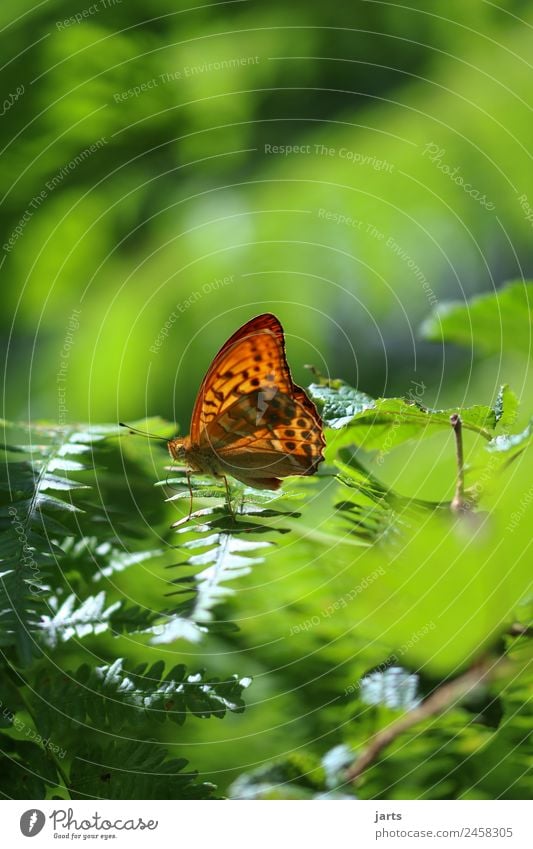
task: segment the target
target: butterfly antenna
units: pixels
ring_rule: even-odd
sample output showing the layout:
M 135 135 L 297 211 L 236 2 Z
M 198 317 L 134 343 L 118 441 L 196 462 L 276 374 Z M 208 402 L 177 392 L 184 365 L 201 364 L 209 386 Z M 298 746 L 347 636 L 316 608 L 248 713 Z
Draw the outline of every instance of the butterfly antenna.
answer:
M 165 479 L 165 486 L 166 486 L 172 489 L 176 489 L 177 491 L 177 487 L 173 487 L 169 482 L 169 478 L 174 468 L 179 468 L 179 466 L 174 459 L 173 461 L 172 459 L 170 466 L 171 467 L 167 467 L 168 471 L 168 473 Z
M 190 472 L 187 471 L 186 473 L 189 492 L 189 511 L 188 520 L 190 520 L 192 515 L 193 505 L 193 492 Z
M 137 434 L 146 437 L 146 438 L 157 439 L 168 442 L 168 438 L 142 431 L 134 427 L 119 421 L 119 426 L 127 428 L 131 434 Z

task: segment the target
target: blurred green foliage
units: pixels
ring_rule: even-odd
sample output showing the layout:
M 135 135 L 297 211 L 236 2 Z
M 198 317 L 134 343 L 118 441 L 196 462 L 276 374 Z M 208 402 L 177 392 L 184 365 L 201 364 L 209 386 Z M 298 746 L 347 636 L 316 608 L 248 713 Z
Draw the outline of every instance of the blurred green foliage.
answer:
M 6 395 L 11 416 L 58 417 L 53 389 L 72 310 L 81 310 L 69 357 L 67 405 L 70 420 L 108 420 L 160 413 L 186 427 L 187 415 L 213 345 L 255 312 L 273 309 L 287 326 L 291 359 L 297 364 L 309 362 L 375 395 L 399 394 L 413 376 L 447 396 L 448 388 L 434 388 L 444 364 L 442 351 L 416 337 L 417 326 L 435 300 L 487 290 L 532 268 L 531 227 L 525 202 L 533 203 L 530 160 L 529 4 L 517 0 L 401 6 L 361 1 L 335 8 L 314 1 L 295 11 L 282 3 L 230 2 L 206 6 L 157 0 L 147 9 L 143 2 L 76 5 L 71 0 L 24 8 L 8 0 L 2 6 L 2 84 L 6 99 L 0 171 L 4 296 L 0 327 L 10 375 Z M 469 400 L 478 400 L 463 358 L 450 354 L 445 367 Z M 293 153 L 267 153 L 275 146 L 300 146 Z
M 520 429 L 517 396 L 504 386 L 491 406 L 432 411 L 409 399 L 370 399 L 339 381 L 324 381 L 308 389 L 321 408 L 327 440 L 326 463 L 315 478 L 289 479 L 280 493 L 261 492 L 233 483 L 233 513 L 228 512 L 223 485 L 194 476 L 195 511 L 188 516 L 186 476 L 166 466 L 156 447 L 150 456 L 144 441 L 111 425 L 66 430 L 45 425 L 27 429 L 5 423 L 0 532 L 4 747 L 10 795 L 38 798 L 57 791 L 69 798 L 212 798 L 227 791 L 234 798 L 352 798 L 354 790 L 345 773 L 378 731 L 430 701 L 425 698 L 483 662 L 490 671 L 457 702 L 418 718 L 410 735 L 405 727 L 357 781 L 357 793 L 366 798 L 530 798 L 531 580 L 527 513 L 532 501 L 531 428 Z M 453 447 L 447 439 L 442 450 L 450 475 L 437 474 L 426 450 L 458 414 L 474 440 L 465 447 L 465 479 L 459 506 L 447 490 L 458 474 Z M 410 444 L 417 460 L 404 466 L 401 489 L 385 484 L 386 460 Z M 411 471 L 419 463 L 432 473 L 439 500 L 424 498 Z M 220 732 L 194 722 L 222 718 Z M 250 699 L 238 727 L 233 724 L 245 708 L 242 694 L 251 684 Z M 171 428 L 161 420 L 143 423 L 161 433 Z M 187 769 L 189 760 L 208 781 Z M 512 319 L 520 324 L 520 302 Z M 159 476 L 154 498 L 153 471 Z

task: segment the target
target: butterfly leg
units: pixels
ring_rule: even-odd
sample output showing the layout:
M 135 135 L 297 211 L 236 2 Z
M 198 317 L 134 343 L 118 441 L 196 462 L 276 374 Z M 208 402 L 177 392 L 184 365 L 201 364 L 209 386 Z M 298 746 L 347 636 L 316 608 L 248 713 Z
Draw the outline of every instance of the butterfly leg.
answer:
M 226 495 L 227 503 L 229 511 L 232 516 L 234 522 L 236 518 L 235 513 L 232 507 L 231 498 L 231 493 L 228 480 L 226 476 L 222 475 L 224 482 L 226 491 Z
M 192 514 L 193 504 L 193 492 L 191 480 L 191 471 L 187 469 L 185 472 L 187 480 L 187 483 L 189 491 L 189 513 L 187 518 L 187 522 L 191 518 Z

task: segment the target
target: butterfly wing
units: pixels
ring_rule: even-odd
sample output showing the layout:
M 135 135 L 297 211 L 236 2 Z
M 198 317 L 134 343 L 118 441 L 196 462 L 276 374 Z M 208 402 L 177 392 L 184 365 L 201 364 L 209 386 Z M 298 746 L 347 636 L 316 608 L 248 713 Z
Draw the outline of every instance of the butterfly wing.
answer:
M 305 395 L 305 405 L 300 398 L 283 394 L 282 392 L 261 391 L 242 397 L 213 422 L 206 434 L 212 451 L 227 465 L 231 465 L 230 473 L 235 477 L 246 474 L 268 473 L 277 476 L 312 474 L 321 460 L 324 442 L 320 420 L 315 410 L 311 410 L 309 400 Z
M 266 385 L 276 385 L 280 391 L 290 394 L 291 380 L 284 354 L 283 330 L 277 318 L 271 314 L 263 314 L 249 321 L 233 334 L 222 347 L 215 357 L 201 385 L 193 410 L 191 422 L 191 442 L 196 445 L 200 444 L 207 428 L 233 404 L 243 396 L 254 392 Z
M 312 474 L 323 457 L 324 440 L 320 418 L 314 405 L 303 390 L 293 383 L 285 356 L 283 328 L 277 318 L 269 313 L 253 318 L 229 339 L 216 356 L 201 386 L 193 413 L 191 425 L 191 442 L 215 454 L 227 472 L 242 480 L 272 479 L 277 476 Z

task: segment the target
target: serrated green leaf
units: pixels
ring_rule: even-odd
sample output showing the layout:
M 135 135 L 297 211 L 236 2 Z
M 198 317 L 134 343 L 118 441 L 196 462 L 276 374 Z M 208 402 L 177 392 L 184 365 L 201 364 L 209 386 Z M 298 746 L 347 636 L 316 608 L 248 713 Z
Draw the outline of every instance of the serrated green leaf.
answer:
M 352 415 L 353 404 L 348 396 L 347 406 L 343 408 L 343 395 L 338 393 L 335 404 L 330 405 L 334 412 L 334 418 L 324 418 L 325 426 L 342 431 L 339 439 L 335 438 L 334 444 L 337 448 L 350 442 L 358 445 L 367 450 L 391 450 L 394 446 L 411 439 L 432 436 L 438 429 L 451 431 L 450 417 L 455 414 L 459 414 L 464 428 L 489 439 L 496 424 L 495 410 L 488 406 L 474 406 L 466 408 L 452 408 L 445 410 L 434 410 L 421 406 L 418 402 L 401 398 L 385 398 L 377 399 L 370 404 L 363 404 L 359 410 Z M 329 388 L 330 396 L 337 393 L 336 389 Z M 341 416 L 343 409 L 346 414 Z
M 509 428 L 515 421 L 517 417 L 519 405 L 518 399 L 515 393 L 510 389 L 508 385 L 502 385 L 499 391 L 493 407 L 495 416 L 495 423 L 499 426 L 499 430 Z
M 321 415 L 324 425 L 333 429 L 339 429 L 350 423 L 356 415 L 367 409 L 373 409 L 376 401 L 366 394 L 341 381 L 333 381 L 326 385 L 320 384 L 311 384 L 308 389 L 310 396 L 317 406 Z
M 61 445 L 57 451 L 57 456 L 62 457 L 69 455 L 76 455 L 85 454 L 91 451 L 91 445 L 85 442 L 81 442 L 69 440 Z
M 493 438 L 485 448 L 492 453 L 499 453 L 513 455 L 523 450 L 531 440 L 533 436 L 533 419 L 522 432 L 515 434 L 501 434 Z
M 430 318 L 423 323 L 421 330 L 423 336 L 431 341 L 445 341 L 473 348 L 474 352 L 495 353 L 502 351 L 517 351 L 524 354 L 531 354 L 532 347 L 533 305 L 533 285 L 529 282 L 518 281 L 508 283 L 497 292 L 475 296 L 466 304 L 462 302 L 449 302 L 439 304 Z
M 73 513 L 82 513 L 85 511 L 71 502 L 63 500 L 54 496 L 42 494 L 42 486 L 40 486 L 39 494 L 35 500 L 36 502 L 36 506 L 41 510 L 45 508 L 60 512 Z
M 414 528 L 411 534 L 405 534 L 400 551 L 386 563 L 376 550 L 368 548 L 358 560 L 354 583 L 381 568 L 384 574 L 371 581 L 357 597 L 357 614 L 361 633 L 388 646 L 388 652 L 396 657 L 400 663 L 416 666 L 421 664 L 439 674 L 457 670 L 469 663 L 496 640 L 508 625 L 514 608 L 531 590 L 531 575 L 519 534 L 508 534 L 503 549 L 501 531 L 496 546 L 490 535 L 495 533 L 490 516 L 467 515 L 456 519 L 441 514 L 425 518 L 424 524 Z M 338 545 L 336 552 L 340 562 L 346 564 L 354 559 Z
M 52 472 L 57 470 L 66 471 L 81 471 L 86 470 L 90 467 L 77 461 L 71 460 L 64 457 L 57 456 L 51 458 L 47 465 L 48 470 Z

